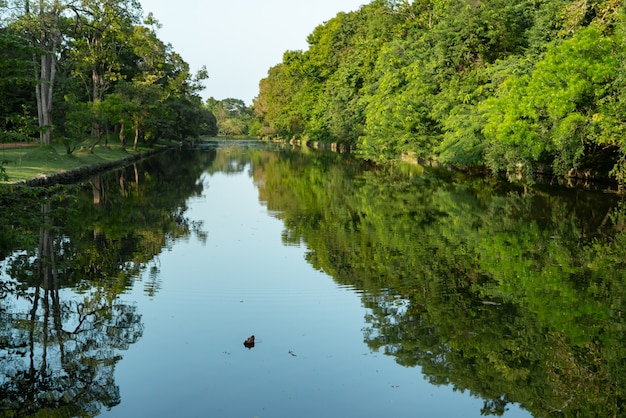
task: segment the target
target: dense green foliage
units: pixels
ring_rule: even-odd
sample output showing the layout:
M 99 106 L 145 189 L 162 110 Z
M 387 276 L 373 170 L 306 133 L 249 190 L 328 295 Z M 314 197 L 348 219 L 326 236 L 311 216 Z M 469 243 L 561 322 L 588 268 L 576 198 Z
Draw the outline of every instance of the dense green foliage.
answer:
M 557 416 L 580 417 L 625 415 L 626 369 L 624 365 L 624 270 L 625 210 L 612 195 L 537 187 L 532 190 L 500 183 L 459 177 L 446 171 L 422 174 L 414 167 L 397 165 L 388 169 L 365 170 L 356 160 L 310 150 L 307 155 L 289 154 L 277 159 L 275 154 L 257 155 L 253 175 L 268 206 L 285 223 L 284 242 L 307 245 L 309 262 L 339 283 L 362 291 L 364 304 L 368 309 L 364 340 L 371 348 L 392 356 L 405 367 L 419 367 L 433 385 L 451 385 L 485 400 L 484 414 L 502 415 L 509 403 L 516 402 L 537 417 Z
M 625 108 L 626 16 L 622 0 L 375 0 L 356 11 L 338 15 L 315 29 L 308 39 L 308 51 L 286 51 L 282 62 L 269 70 L 254 104 L 256 114 L 263 119 L 262 135 L 354 144 L 363 157 L 377 161 L 395 160 L 404 155 L 420 158 L 435 158 L 443 163 L 461 166 L 479 166 L 514 176 L 525 176 L 539 170 L 590 177 L 611 174 L 622 183 L 626 179 Z
M 44 144 L 50 143 L 53 131 L 55 139 L 66 142 L 68 154 L 73 151 L 75 143 L 91 137 L 90 148 L 103 141 L 105 145 L 113 138 L 125 145 L 128 139 L 136 147 L 139 141 L 151 143 L 161 138 L 178 140 L 216 132 L 216 121 L 199 96 L 202 80 L 208 77 L 205 68 L 191 75 L 189 65 L 172 48 L 157 37 L 158 23 L 151 14 L 143 20 L 141 6 L 136 0 L 48 1 L 14 1 L 0 3 L 0 136 L 0 142 L 32 140 L 38 136 Z
M 206 102 L 207 109 L 211 111 L 216 120 L 217 128 L 213 135 L 245 137 L 254 137 L 258 136 L 260 125 L 260 121 L 254 115 L 252 107 L 245 104 L 243 100 L 231 98 L 220 100 L 210 97 Z

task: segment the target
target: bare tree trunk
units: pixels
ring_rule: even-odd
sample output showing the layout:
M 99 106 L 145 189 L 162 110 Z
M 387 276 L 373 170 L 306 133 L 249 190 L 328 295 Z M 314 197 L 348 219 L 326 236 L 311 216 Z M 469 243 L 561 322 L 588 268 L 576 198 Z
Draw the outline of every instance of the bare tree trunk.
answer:
M 36 68 L 36 95 L 38 115 L 38 119 L 40 131 L 40 140 L 42 144 L 49 145 L 52 141 L 53 119 L 52 115 L 53 95 L 53 90 L 57 68 L 56 55 L 61 36 L 58 25 L 60 10 L 60 5 L 59 0 L 54 0 L 53 6 L 48 6 L 44 0 L 39 0 L 38 31 L 38 41 L 40 52 L 35 54 L 33 58 Z M 27 15 L 30 13 L 30 5 L 28 0 L 25 5 L 25 11 Z
M 123 149 L 125 149 L 126 145 L 127 138 L 125 132 L 124 133 L 125 125 L 123 122 L 120 126 L 119 136 L 122 148 Z
M 89 152 L 92 153 L 96 146 L 101 140 L 103 135 L 101 131 L 99 131 L 96 141 L 95 141 L 91 144 L 89 148 Z
M 136 123 L 135 128 L 135 133 L 133 149 L 137 151 L 139 139 L 139 132 L 140 132 L 138 123 Z
M 105 147 L 108 147 L 109 143 L 109 126 L 108 122 L 105 126 Z
M 54 39 L 49 51 L 42 53 L 41 59 L 40 74 L 36 89 L 41 143 L 49 146 L 52 142 L 53 121 L 52 112 L 53 97 L 52 99 L 53 88 L 56 74 L 56 53 L 57 43 Z

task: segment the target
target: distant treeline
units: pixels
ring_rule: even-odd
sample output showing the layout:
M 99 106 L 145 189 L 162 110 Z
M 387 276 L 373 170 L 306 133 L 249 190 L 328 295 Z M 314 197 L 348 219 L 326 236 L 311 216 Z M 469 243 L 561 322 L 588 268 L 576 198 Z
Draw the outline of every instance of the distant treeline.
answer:
M 535 171 L 546 171 L 561 175 L 610 175 L 623 184 L 626 179 L 626 18 L 623 0 L 375 0 L 356 11 L 340 14 L 316 28 L 308 38 L 308 51 L 286 51 L 282 63 L 271 68 L 260 84 L 260 92 L 254 103 L 255 114 L 262 119 L 261 134 L 268 137 L 354 144 L 362 157 L 377 161 L 389 161 L 407 155 L 417 158 L 434 158 L 444 164 L 485 167 L 495 172 L 527 177 Z
M 218 133 L 216 120 L 198 94 L 203 88 L 201 81 L 209 76 L 205 68 L 192 75 L 189 66 L 174 49 L 156 36 L 159 24 L 150 13 L 146 18 L 137 0 L 94 0 L 86 1 L 64 0 L 9 0 L 0 2 L 0 142 L 38 139 L 45 145 L 54 140 L 65 141 L 69 153 L 73 150 L 72 145 L 87 138 L 93 138 L 92 145 L 114 139 L 125 142 L 152 142 L 161 138 L 180 139 Z
M 220 100 L 211 97 L 206 100 L 206 108 L 211 111 L 215 117 L 217 122 L 217 134 L 221 136 L 248 137 L 255 137 L 259 135 L 261 124 L 259 119 L 254 116 L 253 106 L 247 106 L 242 99 L 228 98 Z

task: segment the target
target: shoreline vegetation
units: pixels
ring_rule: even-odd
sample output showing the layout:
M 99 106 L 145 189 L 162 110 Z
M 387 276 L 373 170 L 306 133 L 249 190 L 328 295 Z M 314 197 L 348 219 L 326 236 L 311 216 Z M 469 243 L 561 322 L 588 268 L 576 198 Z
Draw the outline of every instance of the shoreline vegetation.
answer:
M 41 184 L 52 173 L 124 158 L 109 141 L 118 138 L 129 156 L 168 140 L 177 141 L 219 135 L 237 138 L 249 136 L 341 152 L 350 151 L 358 157 L 381 165 L 405 162 L 454 168 L 464 172 L 483 173 L 531 186 L 540 177 L 574 187 L 607 187 L 626 193 L 626 6 L 619 0 L 580 1 L 576 0 L 435 0 L 403 1 L 373 0 L 356 11 L 340 14 L 316 27 L 307 38 L 307 50 L 285 51 L 282 62 L 270 68 L 251 107 L 239 99 L 200 98 L 208 72 L 204 67 L 194 74 L 180 55 L 158 37 L 159 21 L 149 12 L 146 16 L 136 0 L 94 1 L 77 11 L 69 0 L 45 0 L 0 18 L 0 62 L 10 63 L 0 67 L 0 115 L 0 144 L 38 140 L 42 146 L 16 152 L 0 148 L 0 182 L 8 175 L 17 181 L 39 176 Z M 28 160 L 46 162 L 37 170 L 26 170 Z M 65 152 L 67 167 L 58 165 Z M 21 5 L 18 0 L 9 0 L 6 4 Z
M 251 137 L 218 136 L 184 141 L 160 141 L 149 146 L 140 146 L 137 150 L 124 148 L 119 144 L 100 145 L 90 152 L 87 143 L 71 154 L 65 154 L 64 144 L 48 145 L 41 145 L 37 142 L 0 144 L 0 161 L 4 162 L 5 176 L 8 180 L 0 179 L 0 189 L 8 187 L 10 191 L 17 187 L 48 187 L 73 184 L 91 176 L 132 163 L 159 153 L 183 146 L 192 145 L 206 140 L 223 139 L 235 142 Z M 584 190 L 599 190 L 603 192 L 621 194 L 624 190 L 608 177 L 570 176 L 560 178 L 539 171 L 534 174 L 534 182 L 538 184 L 548 184 Z M 420 159 L 415 154 L 405 153 L 394 162 L 398 164 L 410 164 L 422 167 L 445 169 L 462 172 L 472 175 L 493 176 L 485 167 L 481 169 L 442 164 L 435 159 Z M 344 154 L 354 153 L 358 154 L 355 146 L 334 142 L 307 141 L 298 139 L 266 139 L 254 138 L 266 142 L 278 142 L 297 147 L 305 147 Z
M 420 158 L 416 153 L 405 152 L 394 160 L 385 162 L 385 164 L 406 164 L 417 165 L 423 168 L 436 168 L 462 172 L 472 176 L 478 176 L 501 177 L 503 181 L 516 182 L 521 182 L 529 186 L 533 184 L 547 184 L 584 190 L 600 190 L 607 193 L 622 194 L 626 191 L 606 172 L 602 173 L 598 171 L 579 171 L 573 170 L 565 176 L 561 177 L 555 176 L 548 167 L 538 167 L 533 173 L 532 182 L 527 183 L 521 174 L 515 178 L 510 175 L 506 177 L 500 173 L 494 173 L 484 166 L 465 166 L 442 163 L 435 158 Z M 308 147 L 315 149 L 359 155 L 356 145 L 334 142 L 309 141 L 302 139 L 293 138 L 289 140 L 277 138 L 269 139 L 267 138 L 263 140 L 289 144 L 293 146 Z
M 423 0 L 409 2 L 374 0 L 354 12 L 342 13 L 319 25 L 307 38 L 307 50 L 285 51 L 282 62 L 269 69 L 254 103 L 255 115 L 262 120 L 261 137 L 342 143 L 356 148 L 356 154 L 371 161 L 393 164 L 406 155 L 464 169 L 479 169 L 531 185 L 537 176 L 551 176 L 561 181 L 576 179 L 591 182 L 611 182 L 623 189 L 626 184 L 626 41 L 626 8 L 620 0 L 600 0 L 592 2 L 572 0 L 537 1 L 525 0 L 474 1 L 470 0 Z
M 67 171 L 83 166 L 107 166 L 109 161 L 123 159 L 168 143 L 217 134 L 217 119 L 198 94 L 205 88 L 202 82 L 209 77 L 205 66 L 194 72 L 180 54 L 159 38 L 158 29 L 162 26 L 151 13 L 145 14 L 137 0 L 85 1 L 79 7 L 71 0 L 46 0 L 25 3 L 19 0 L 6 0 L 0 8 L 0 137 L 0 143 L 20 143 L 38 141 L 42 146 L 17 150 L 0 149 L 0 181 L 9 176 L 15 181 L 41 175 L 40 183 L 54 171 Z M 34 171 L 28 171 L 27 166 L 40 164 Z

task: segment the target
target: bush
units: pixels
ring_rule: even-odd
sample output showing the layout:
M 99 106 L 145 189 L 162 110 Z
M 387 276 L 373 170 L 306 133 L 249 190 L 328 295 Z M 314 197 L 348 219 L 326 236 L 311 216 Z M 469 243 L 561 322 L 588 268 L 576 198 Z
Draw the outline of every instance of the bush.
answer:
M 16 132 L 4 131 L 0 131 L 0 143 L 26 142 L 32 142 L 36 140 L 31 137 L 21 133 Z

